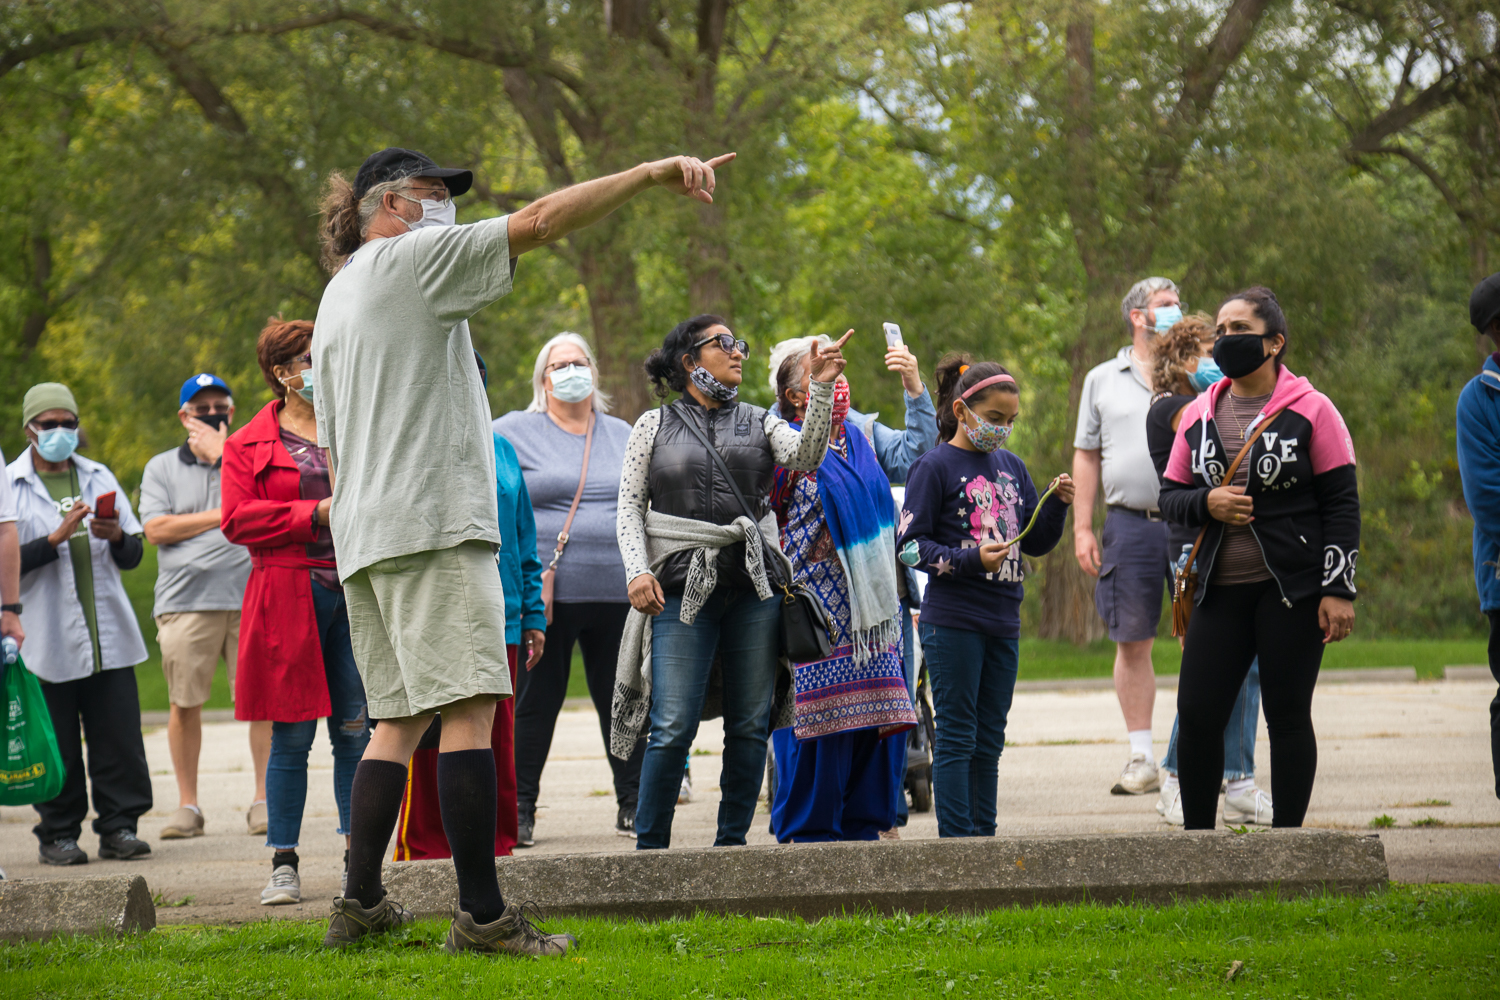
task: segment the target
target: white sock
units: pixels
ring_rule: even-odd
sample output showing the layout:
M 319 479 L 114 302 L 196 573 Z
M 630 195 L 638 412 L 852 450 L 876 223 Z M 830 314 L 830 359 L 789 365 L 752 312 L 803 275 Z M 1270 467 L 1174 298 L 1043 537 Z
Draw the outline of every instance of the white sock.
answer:
M 1152 729 L 1129 731 L 1128 735 L 1132 753 L 1143 753 L 1148 762 L 1154 762 L 1154 756 L 1152 742 Z
M 1227 786 L 1226 795 L 1231 796 L 1240 796 L 1252 792 L 1255 787 L 1255 780 L 1253 776 L 1245 778 L 1229 780 Z
M 187 805 L 183 808 L 186 808 L 201 816 L 202 814 L 201 809 L 196 805 Z
M 1179 780 L 1177 775 L 1162 770 L 1161 787 L 1162 798 L 1170 798 L 1171 794 L 1177 791 L 1179 787 Z

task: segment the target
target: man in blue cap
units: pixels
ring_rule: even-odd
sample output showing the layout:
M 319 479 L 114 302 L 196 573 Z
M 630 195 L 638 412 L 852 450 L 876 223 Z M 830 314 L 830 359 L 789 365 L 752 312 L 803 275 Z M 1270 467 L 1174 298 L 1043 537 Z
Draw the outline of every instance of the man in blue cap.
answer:
M 188 435 L 183 445 L 151 458 L 142 475 L 139 509 L 146 540 L 159 548 L 154 613 L 170 705 L 168 740 L 179 792 L 179 807 L 162 829 L 162 839 L 192 838 L 203 835 L 206 823 L 197 798 L 198 761 L 201 745 L 201 711 L 209 696 L 218 661 L 224 659 L 233 692 L 243 592 L 251 569 L 248 550 L 227 540 L 220 529 L 220 461 L 235 409 L 228 385 L 216 375 L 204 372 L 186 379 L 180 390 L 178 416 Z M 266 832 L 265 776 L 270 746 L 270 722 L 252 722 L 250 738 L 257 788 L 246 818 L 251 834 Z
M 1459 397 L 1456 418 L 1457 455 L 1464 497 L 1473 519 L 1473 562 L 1481 610 L 1490 620 L 1488 657 L 1491 673 L 1500 684 L 1500 350 L 1487 357 L 1480 373 L 1469 382 Z M 1470 301 L 1470 320 L 1480 337 L 1489 336 L 1493 346 L 1500 346 L 1500 272 L 1481 281 L 1473 290 Z M 1500 692 L 1490 705 L 1492 757 L 1496 780 L 1496 795 L 1500 798 Z

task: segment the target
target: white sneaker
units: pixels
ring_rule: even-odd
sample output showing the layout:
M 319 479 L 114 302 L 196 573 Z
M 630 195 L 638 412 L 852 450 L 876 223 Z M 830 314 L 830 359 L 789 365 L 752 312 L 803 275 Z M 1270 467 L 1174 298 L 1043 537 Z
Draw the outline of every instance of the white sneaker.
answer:
M 1235 796 L 1225 795 L 1223 817 L 1225 824 L 1248 824 L 1268 826 L 1273 824 L 1273 804 L 1271 798 L 1258 787 L 1254 787 L 1244 794 Z
M 277 905 L 293 904 L 301 902 L 300 879 L 297 869 L 289 865 L 282 865 L 275 868 L 269 882 L 261 892 L 261 905 Z
M 678 804 L 684 804 L 692 802 L 693 798 L 693 794 L 690 776 L 686 773 L 684 773 L 678 799 Z
M 1132 754 L 1111 791 L 1114 795 L 1137 795 L 1158 789 L 1160 785 L 1158 770 L 1155 762 L 1147 758 L 1145 754 L 1137 752 Z
M 1156 806 L 1156 810 L 1167 824 L 1180 827 L 1185 824 L 1182 807 L 1180 785 L 1172 787 L 1170 791 L 1164 784 Z

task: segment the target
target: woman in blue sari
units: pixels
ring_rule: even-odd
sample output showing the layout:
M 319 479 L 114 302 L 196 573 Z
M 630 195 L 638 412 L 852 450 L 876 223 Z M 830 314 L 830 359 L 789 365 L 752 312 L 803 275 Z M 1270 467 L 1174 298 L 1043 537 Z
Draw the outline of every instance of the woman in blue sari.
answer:
M 795 725 L 771 733 L 777 774 L 771 809 L 773 830 L 781 843 L 875 839 L 895 825 L 900 778 L 892 771 L 889 741 L 893 736 L 905 751 L 903 734 L 917 723 L 902 659 L 901 600 L 894 549 L 895 513 L 887 479 L 865 434 L 843 429 L 849 403 L 848 382 L 841 377 L 835 385 L 829 448 L 818 470 L 801 474 L 777 467 L 771 494 L 783 550 L 792 562 L 797 582 L 814 594 L 828 613 L 832 654 L 823 660 L 794 664 Z M 786 358 L 776 373 L 780 412 L 797 427 L 808 400 L 808 361 L 805 353 Z

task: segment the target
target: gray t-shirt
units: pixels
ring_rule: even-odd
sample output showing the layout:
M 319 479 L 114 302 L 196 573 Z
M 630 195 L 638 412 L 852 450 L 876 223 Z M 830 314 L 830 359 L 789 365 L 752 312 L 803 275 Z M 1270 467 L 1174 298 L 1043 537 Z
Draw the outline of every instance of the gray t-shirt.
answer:
M 453 547 L 472 539 L 500 545 L 491 414 L 473 352 L 467 317 L 511 291 L 511 271 L 506 216 L 469 225 L 424 228 L 362 246 L 326 287 L 317 315 L 312 346 L 316 413 L 321 445 L 328 448 L 333 485 L 331 524 L 341 581 L 380 560 Z
M 1102 451 L 1101 479 L 1106 503 L 1141 510 L 1157 510 L 1159 482 L 1148 446 L 1146 424 L 1152 393 L 1145 376 L 1131 360 L 1131 347 L 1125 347 L 1112 359 L 1095 367 L 1087 374 L 1081 394 L 1074 448 Z
M 178 612 L 240 610 L 252 562 L 247 548 L 229 542 L 217 526 L 181 542 L 158 547 L 158 568 L 153 616 Z M 143 525 L 160 516 L 198 513 L 221 506 L 220 467 L 202 463 L 185 444 L 179 448 L 156 455 L 146 465 L 140 487 L 139 518 Z
M 624 602 L 628 600 L 625 571 L 616 536 L 617 507 L 622 461 L 631 430 L 625 420 L 601 414 L 596 420 L 587 479 L 581 501 L 570 531 L 570 540 L 557 567 L 553 600 L 560 602 Z M 535 515 L 538 554 L 544 569 L 550 562 L 578 485 L 585 438 L 562 430 L 544 413 L 513 411 L 493 421 L 493 429 L 515 447 Z

